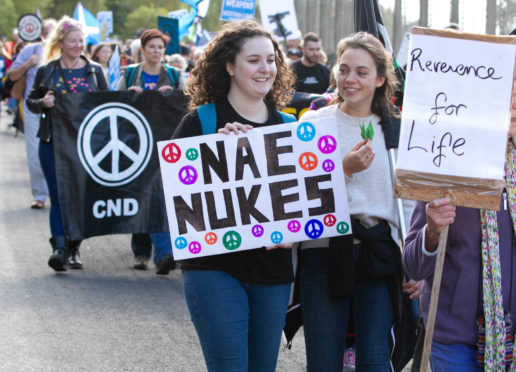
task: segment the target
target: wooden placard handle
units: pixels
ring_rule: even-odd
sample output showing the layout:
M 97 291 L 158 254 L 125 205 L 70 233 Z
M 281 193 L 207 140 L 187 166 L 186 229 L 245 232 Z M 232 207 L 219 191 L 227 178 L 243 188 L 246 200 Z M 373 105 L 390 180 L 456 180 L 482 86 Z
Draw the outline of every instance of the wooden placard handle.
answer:
M 434 330 L 440 288 L 444 262 L 449 228 L 449 224 L 441 231 L 439 240 L 437 257 L 434 272 L 432 289 L 428 314 L 427 318 L 424 343 L 420 368 L 420 372 L 426 372 L 428 365 L 430 354 Z

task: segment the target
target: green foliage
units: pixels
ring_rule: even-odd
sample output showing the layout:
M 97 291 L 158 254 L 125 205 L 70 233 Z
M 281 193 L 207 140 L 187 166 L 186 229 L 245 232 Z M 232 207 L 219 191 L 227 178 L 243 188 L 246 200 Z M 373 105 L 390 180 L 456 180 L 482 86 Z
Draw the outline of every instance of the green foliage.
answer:
M 73 16 L 78 0 L 47 0 L 47 4 L 42 11 L 42 15 L 44 18 L 49 17 L 56 18 L 54 19 L 59 20 L 63 15 L 67 15 L 73 18 Z M 104 10 L 104 0 L 81 0 L 82 5 L 93 14 L 96 15 L 99 10 Z
M 166 17 L 169 12 L 166 8 L 161 8 L 155 9 L 154 6 L 140 5 L 135 10 L 128 14 L 127 18 L 125 22 L 125 27 L 122 31 L 121 35 L 124 37 L 133 37 L 137 30 L 141 28 L 157 28 L 157 17 L 162 16 Z
M 8 40 L 11 37 L 12 31 L 16 26 L 17 18 L 20 16 L 16 13 L 14 4 L 12 0 L 0 0 L 0 10 L 1 8 L 0 17 L 0 34 L 6 35 Z
M 205 18 L 202 20 L 202 24 L 203 28 L 209 31 L 214 32 L 219 30 L 222 25 L 226 22 L 220 20 L 220 17 L 222 5 L 222 1 L 214 1 L 212 0 Z

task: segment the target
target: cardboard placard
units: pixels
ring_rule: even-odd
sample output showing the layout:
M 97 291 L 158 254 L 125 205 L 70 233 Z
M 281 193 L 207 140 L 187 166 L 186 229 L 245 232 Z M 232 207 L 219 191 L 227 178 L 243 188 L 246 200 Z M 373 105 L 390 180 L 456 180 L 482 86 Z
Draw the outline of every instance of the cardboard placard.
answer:
M 494 210 L 498 210 L 500 198 L 504 185 L 504 164 L 510 115 L 511 95 L 514 76 L 516 49 L 516 39 L 511 37 L 497 37 L 418 28 L 412 28 L 409 49 L 401 130 L 395 181 L 395 197 L 427 201 L 444 196 L 450 197 L 454 205 Z
M 351 233 L 347 199 L 335 118 L 327 118 L 308 122 L 300 122 L 256 128 L 238 135 L 216 134 L 159 142 L 158 147 L 167 214 L 175 259 L 185 259 L 252 249 L 283 243 L 287 243 Z

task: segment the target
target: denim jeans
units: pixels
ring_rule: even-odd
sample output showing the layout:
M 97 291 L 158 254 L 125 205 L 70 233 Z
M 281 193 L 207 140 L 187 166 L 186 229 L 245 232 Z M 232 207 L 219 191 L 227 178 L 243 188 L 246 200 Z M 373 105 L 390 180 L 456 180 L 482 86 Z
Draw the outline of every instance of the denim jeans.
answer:
M 39 147 L 39 156 L 42 168 L 48 188 L 50 200 L 50 210 L 49 215 L 51 235 L 57 240 L 59 246 L 61 246 L 62 241 L 64 247 L 64 240 L 65 232 L 64 230 L 62 216 L 59 204 L 59 200 L 55 167 L 53 147 L 53 143 L 40 142 Z
M 250 371 L 271 372 L 275 371 L 283 327 L 290 295 L 290 285 L 267 285 L 246 283 L 238 280 L 229 274 L 221 271 L 195 270 L 183 270 L 183 288 L 187 305 L 202 348 L 208 371 Z
M 385 282 L 381 280 L 370 280 L 361 275 L 360 266 L 359 248 L 355 247 L 355 263 L 357 267 L 357 278 L 353 297 L 347 297 L 335 298 L 330 296 L 328 285 L 328 248 L 322 248 L 300 249 L 300 294 L 307 359 L 307 368 L 308 372 L 317 371 L 342 371 L 345 346 L 351 306 L 353 306 L 354 323 L 355 327 L 356 367 L 361 371 L 389 371 L 390 359 L 390 350 L 388 336 L 394 321 L 390 296 Z
M 140 233 L 138 234 L 133 234 L 131 240 L 131 246 L 134 257 L 138 257 L 142 256 L 150 259 L 152 250 L 152 245 L 154 245 L 154 263 L 156 264 L 163 258 L 168 255 L 172 255 L 172 248 L 170 234 L 168 233 L 152 233 L 150 234 Z
M 477 364 L 477 350 L 474 346 L 459 344 L 452 344 L 448 345 L 433 341 L 432 346 L 430 360 L 431 368 L 433 372 L 445 372 L 449 371 L 460 372 L 482 372 L 483 368 Z

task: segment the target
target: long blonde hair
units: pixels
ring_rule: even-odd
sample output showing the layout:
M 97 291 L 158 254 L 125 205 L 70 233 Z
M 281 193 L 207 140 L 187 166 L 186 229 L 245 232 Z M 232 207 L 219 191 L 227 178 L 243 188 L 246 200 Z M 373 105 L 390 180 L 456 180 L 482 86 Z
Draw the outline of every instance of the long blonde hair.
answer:
M 67 16 L 63 16 L 58 23 L 57 26 L 46 41 L 45 43 L 44 60 L 47 63 L 60 57 L 61 55 L 61 48 L 60 43 L 66 36 L 69 32 L 76 31 L 80 31 L 84 37 L 84 32 L 81 25 L 78 21 L 71 18 Z

